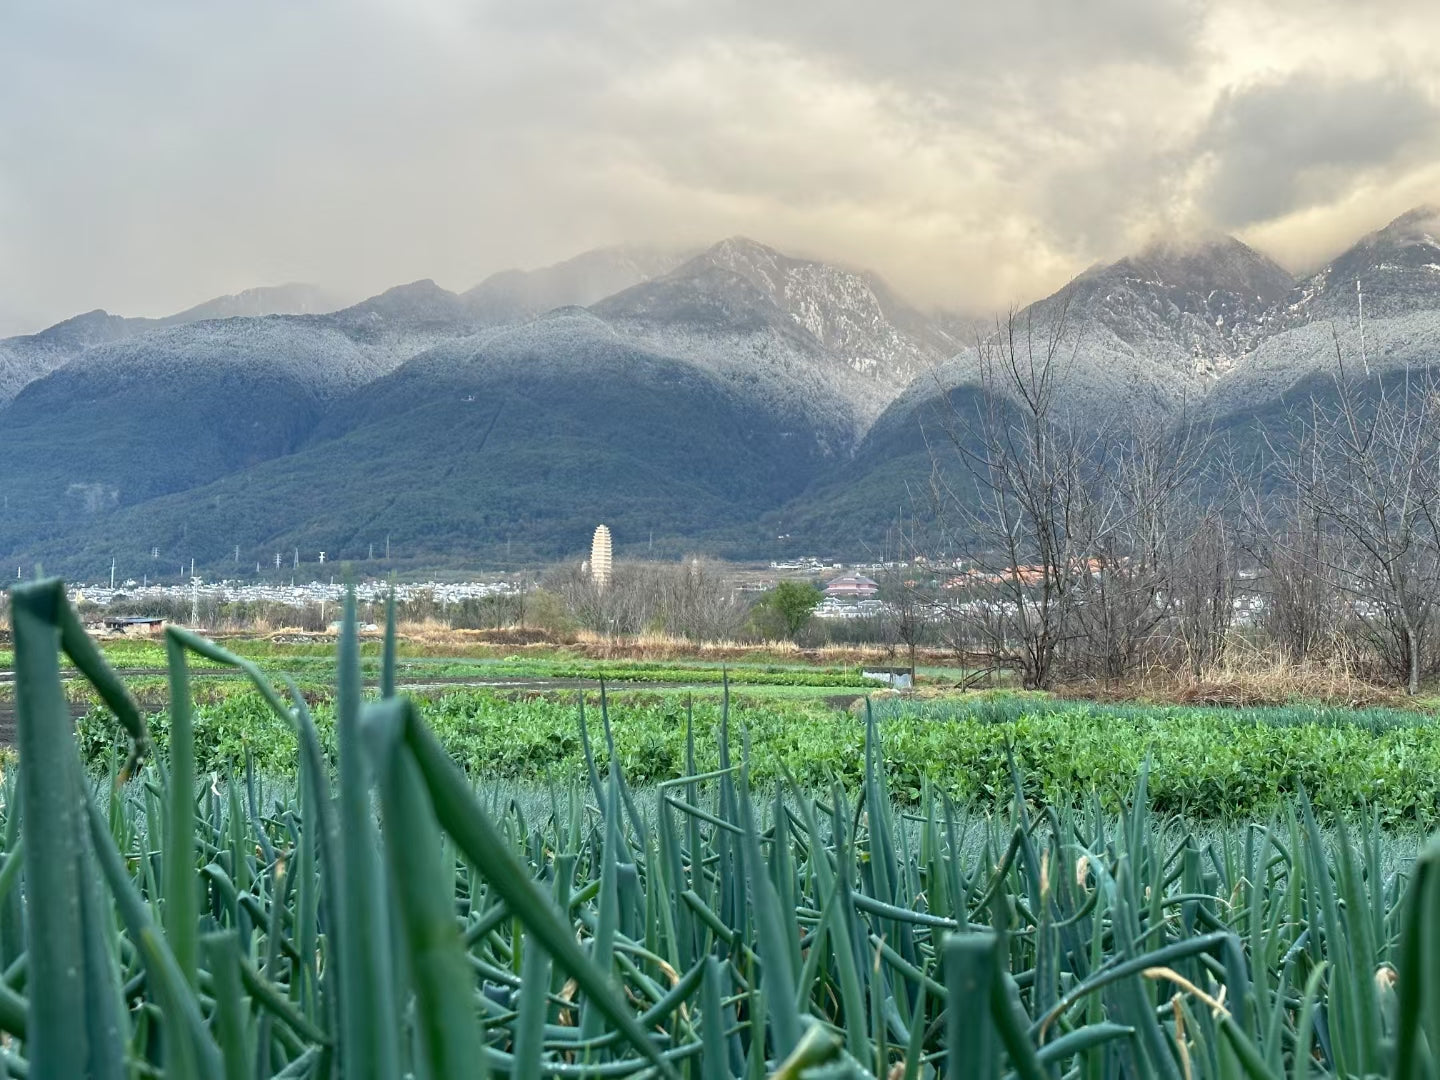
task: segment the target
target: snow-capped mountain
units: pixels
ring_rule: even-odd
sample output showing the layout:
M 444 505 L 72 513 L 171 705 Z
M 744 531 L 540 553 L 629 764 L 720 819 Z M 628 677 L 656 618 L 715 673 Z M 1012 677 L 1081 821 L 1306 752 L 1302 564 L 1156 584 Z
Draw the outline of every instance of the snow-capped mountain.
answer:
M 1172 363 L 1180 376 L 1204 381 L 1232 368 L 1264 332 L 1270 310 L 1294 286 L 1292 276 L 1272 260 L 1233 238 L 1227 236 L 1187 242 L 1167 241 L 1153 244 L 1138 254 L 1083 274 L 1065 293 L 1075 316 L 1095 322 L 1137 353 L 1149 352 Z
M 744 237 L 733 237 L 713 246 L 677 272 L 695 274 L 710 266 L 726 269 L 747 280 L 818 342 L 860 374 L 899 388 L 955 351 L 958 344 L 933 321 L 897 299 L 885 283 L 873 274 L 861 273 L 819 261 L 793 258 Z
M 168 324 L 186 323 L 214 319 L 292 314 L 322 314 L 338 310 L 347 305 L 339 295 L 314 284 L 300 283 L 287 283 L 282 285 L 251 288 L 237 293 L 216 297 L 158 321 Z
M 332 546 L 351 510 L 443 555 L 513 540 L 539 557 L 560 554 L 599 519 L 668 533 L 671 545 L 761 555 L 761 537 L 802 533 L 827 550 L 861 551 L 905 501 L 929 486 L 947 409 L 974 407 L 985 352 L 1003 344 L 994 324 L 924 314 L 898 300 L 876 277 L 732 238 L 687 258 L 639 249 L 602 249 L 538 271 L 500 273 L 462 294 L 419 280 L 330 313 L 244 315 L 283 300 L 260 289 L 154 321 L 91 312 L 31 336 L 0 341 L 0 555 L 55 560 L 100 544 L 167 548 L 209 534 Z M 1232 427 L 1271 422 L 1335 366 L 1336 351 L 1363 368 L 1440 367 L 1440 214 L 1423 208 L 1400 217 L 1297 283 L 1271 260 L 1229 237 L 1166 241 L 1087 272 L 1015 315 L 1015 347 L 1056 354 L 1067 417 L 1097 429 L 1140 417 L 1170 424 L 1205 418 Z
M 1088 269 L 1059 290 L 990 327 L 977 343 L 960 350 L 929 378 L 916 380 L 890 410 L 887 425 L 945 391 L 982 382 L 982 366 L 1012 350 L 1026 359 L 1049 355 L 1060 376 L 1063 411 L 1080 424 L 1100 424 L 1134 416 L 1162 422 L 1194 407 L 1205 398 L 1218 378 L 1241 363 L 1274 319 L 1275 309 L 1294 284 L 1290 275 L 1268 258 L 1229 236 L 1157 242 L 1134 255 Z
M 1268 317 L 1265 335 L 1235 369 L 1217 383 L 1205 404 L 1207 413 L 1215 417 L 1236 416 L 1285 396 L 1317 375 L 1334 375 L 1345 365 L 1352 373 L 1368 371 L 1383 374 L 1406 367 L 1417 369 L 1440 367 L 1440 209 L 1421 206 L 1362 239 L 1295 287 Z
M 1440 287 L 1440 207 L 1422 206 L 1403 214 L 1384 227 L 1368 235 L 1298 285 L 1283 308 L 1287 326 L 1324 319 L 1359 317 L 1362 303 L 1365 317 L 1383 319 L 1415 311 L 1436 309 Z
M 159 318 L 118 316 L 98 309 L 55 324 L 39 333 L 0 340 L 0 408 L 16 396 L 25 386 L 76 359 L 90 348 L 181 325 L 211 320 L 282 314 L 301 314 L 333 311 L 343 305 L 334 295 L 317 286 L 301 284 L 249 289 L 237 294 L 217 297 L 177 313 Z
M 1216 379 L 1234 367 L 1262 335 L 1271 310 L 1293 285 L 1291 276 L 1275 263 L 1232 237 L 1154 244 L 1136 255 L 1087 271 L 1057 293 L 1022 313 L 1022 318 L 1050 329 L 1063 319 L 1075 396 L 1092 398 L 1095 406 L 1111 410 L 1123 402 L 1142 412 L 1163 415 L 1190 407 L 1205 395 Z
M 850 432 L 845 451 L 883 405 L 880 390 L 825 349 L 746 279 L 730 271 L 707 265 L 687 266 L 686 270 L 628 289 L 593 306 L 590 310 L 613 328 L 613 332 L 659 354 L 681 358 L 702 366 L 736 386 L 756 386 L 779 382 L 804 395 L 816 411 L 825 413 L 831 423 Z
M 139 320 L 131 320 L 96 310 L 66 320 L 38 333 L 0 340 L 0 408 L 22 390 L 26 385 L 73 360 L 90 347 L 123 338 L 139 331 L 132 325 Z
M 670 272 L 691 256 L 687 253 L 640 247 L 616 246 L 589 251 L 557 264 L 529 271 L 513 269 L 494 274 L 461 295 L 475 317 L 491 323 L 518 322 L 557 308 L 573 306 L 585 307 L 622 290 Z
M 925 316 L 895 300 L 880 279 L 814 261 L 794 259 L 748 239 L 733 238 L 717 244 L 671 272 L 603 300 L 591 309 L 625 334 L 658 351 L 702 362 L 729 379 L 752 383 L 779 372 L 796 385 L 808 385 L 811 398 L 849 412 L 856 438 L 916 376 L 937 366 L 955 347 L 954 342 Z

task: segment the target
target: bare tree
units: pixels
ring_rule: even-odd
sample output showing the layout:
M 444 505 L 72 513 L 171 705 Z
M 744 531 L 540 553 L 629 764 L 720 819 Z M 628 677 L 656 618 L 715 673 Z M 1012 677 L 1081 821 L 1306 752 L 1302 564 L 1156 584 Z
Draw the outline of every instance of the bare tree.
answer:
M 1077 597 L 1074 607 L 1076 667 L 1116 680 L 1130 675 L 1156 641 L 1157 631 L 1170 616 L 1176 601 L 1172 578 L 1178 552 L 1188 549 L 1195 523 L 1197 461 L 1204 459 L 1209 438 L 1186 423 L 1174 425 L 1151 419 L 1135 418 L 1105 438 L 1089 468 L 1075 508 L 1072 527 L 1083 562 L 1076 579 Z
M 749 606 L 715 564 L 694 557 L 675 563 L 615 563 L 609 583 L 601 589 L 580 564 L 570 564 L 553 570 L 544 583 L 547 590 L 559 596 L 573 619 L 581 627 L 602 633 L 625 634 L 660 632 L 700 641 L 736 637 L 745 621 Z
M 989 337 L 978 342 L 979 388 L 974 415 L 956 408 L 948 418 L 947 433 L 965 468 L 959 491 L 936 469 L 936 500 L 954 516 L 957 539 L 970 554 L 969 587 L 963 590 L 977 640 L 996 665 L 1018 671 L 1026 687 L 1046 687 L 1052 682 L 1063 643 L 1074 628 L 1070 625 L 1082 563 L 1072 526 L 1097 440 L 1083 436 L 1063 418 L 1058 394 L 1067 365 L 1064 311 L 1044 328 L 1013 314 Z
M 1362 374 L 1348 373 L 1337 335 L 1334 403 L 1313 402 L 1310 418 L 1302 423 L 1295 449 L 1277 455 L 1284 479 L 1295 487 L 1307 509 L 1336 536 L 1330 568 L 1384 662 L 1404 682 L 1410 694 L 1417 693 L 1432 649 L 1440 575 L 1440 392 L 1433 375 L 1403 371 L 1389 380 L 1367 370 Z
M 1260 606 L 1259 625 L 1289 661 L 1299 663 L 1315 658 L 1325 644 L 1336 640 L 1339 633 L 1332 539 L 1313 502 L 1303 495 L 1308 485 L 1284 482 L 1266 491 L 1256 491 L 1247 479 L 1237 477 L 1233 482 L 1240 495 L 1239 524 L 1244 533 L 1239 546 L 1258 571 L 1257 596 Z
M 661 565 L 656 568 L 655 581 L 659 594 L 659 620 L 668 632 L 696 641 L 730 639 L 736 637 L 745 623 L 749 607 L 732 582 L 726 579 L 719 564 L 696 557 L 688 557 L 677 565 Z
M 1063 308 L 1042 325 L 1013 316 L 979 345 L 979 389 L 973 416 L 956 407 L 947 433 L 965 468 L 958 485 L 936 470 L 936 498 L 956 522 L 954 543 L 966 551 L 970 565 L 961 578 L 952 610 L 967 617 L 966 631 L 998 665 L 1018 671 L 1025 686 L 1048 687 L 1064 667 L 1119 678 L 1131 672 L 1168 612 L 1168 576 L 1177 536 L 1178 508 L 1188 500 L 1205 440 L 1185 426 L 1114 412 L 1100 423 L 1076 421 L 1065 404 L 1065 378 L 1074 359 Z
M 1237 572 L 1234 529 L 1223 513 L 1213 509 L 1203 513 L 1188 532 L 1186 542 L 1171 549 L 1173 562 L 1169 572 L 1173 624 L 1191 674 L 1198 678 L 1206 668 L 1222 658 L 1234 618 L 1234 603 Z
M 909 558 L 889 562 L 880 579 L 881 595 L 884 606 L 881 622 L 886 644 L 892 649 L 898 646 L 904 648 L 913 686 L 915 677 L 917 649 L 926 635 L 935 611 L 935 602 L 926 588 L 919 569 L 911 564 Z

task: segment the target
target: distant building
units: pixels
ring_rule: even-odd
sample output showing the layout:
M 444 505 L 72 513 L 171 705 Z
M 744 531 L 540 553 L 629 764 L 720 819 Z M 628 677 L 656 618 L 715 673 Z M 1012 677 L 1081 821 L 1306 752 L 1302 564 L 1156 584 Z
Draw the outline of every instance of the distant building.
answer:
M 154 634 L 163 631 L 166 620 L 162 617 L 111 617 L 103 620 L 104 627 L 108 632 L 126 634 Z
M 827 597 L 842 599 L 855 599 L 860 600 L 873 598 L 879 591 L 878 582 L 859 574 L 849 574 L 827 581 L 824 591 Z
M 593 536 L 590 563 L 590 573 L 597 588 L 604 590 L 610 581 L 612 569 L 612 541 L 610 531 L 606 525 L 602 524 L 596 528 Z
M 1025 588 L 1034 588 L 1044 583 L 1049 572 L 1046 567 L 1037 565 L 1020 565 L 1007 569 L 1003 568 L 993 573 L 987 573 L 978 569 L 970 569 L 949 578 L 943 587 L 948 590 L 961 590 L 974 586 L 985 586 L 996 587 L 1016 584 Z M 1098 578 L 1105 571 L 1105 563 L 1097 558 L 1071 564 L 1076 572 L 1088 573 L 1092 578 Z M 1121 559 L 1118 565 L 1124 565 L 1128 560 Z
M 913 678 L 911 672 L 907 669 L 899 669 L 886 668 L 871 670 L 867 669 L 862 671 L 862 678 L 882 682 L 894 689 L 901 690 L 913 690 Z

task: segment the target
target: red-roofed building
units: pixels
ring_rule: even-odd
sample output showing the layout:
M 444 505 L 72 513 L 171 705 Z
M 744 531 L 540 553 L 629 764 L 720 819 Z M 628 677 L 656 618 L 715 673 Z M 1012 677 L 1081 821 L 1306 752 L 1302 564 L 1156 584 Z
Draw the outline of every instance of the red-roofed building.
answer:
M 879 592 L 878 582 L 859 574 L 850 574 L 833 579 L 827 583 L 824 590 L 827 597 L 843 599 L 871 599 Z

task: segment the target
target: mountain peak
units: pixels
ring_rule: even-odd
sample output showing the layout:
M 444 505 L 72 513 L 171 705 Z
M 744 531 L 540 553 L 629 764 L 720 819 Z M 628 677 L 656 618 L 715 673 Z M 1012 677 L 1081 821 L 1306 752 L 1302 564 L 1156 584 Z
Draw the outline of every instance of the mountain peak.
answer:
M 1025 317 L 1053 327 L 1065 326 L 1076 342 L 1077 368 L 1086 370 L 1080 382 L 1105 390 L 1094 395 L 1099 406 L 1118 395 L 1129 395 L 1144 408 L 1166 411 L 1232 367 L 1263 333 L 1269 313 L 1293 288 L 1293 277 L 1270 259 L 1229 235 L 1171 235 L 1156 239 L 1130 256 L 1090 268 L 1056 293 L 1025 310 Z
M 705 251 L 704 255 L 711 255 L 722 258 L 787 258 L 776 249 L 745 236 L 734 235 L 718 242 Z
M 1138 252 L 1095 271 L 1100 276 L 1138 277 L 1155 285 L 1207 293 L 1218 291 L 1259 298 L 1268 303 L 1280 300 L 1294 286 L 1292 276 L 1271 259 L 1235 238 L 1225 234 L 1210 233 L 1188 236 L 1171 235 L 1153 240 Z
M 464 293 L 463 298 L 477 318 L 492 323 L 522 321 L 553 309 L 578 306 L 585 307 L 641 283 L 669 273 L 691 256 L 662 249 L 621 245 L 590 250 L 555 264 L 532 270 L 508 269 L 491 275 Z
M 1414 208 L 1401 215 L 1373 234 L 1375 240 L 1390 246 L 1405 246 L 1417 244 L 1440 248 L 1440 206 L 1426 204 Z
M 426 278 L 394 287 L 346 309 L 341 314 L 351 319 L 364 318 L 370 320 L 403 320 L 412 322 L 459 321 L 466 313 L 466 305 L 458 295 L 441 287 L 431 279 Z
M 140 325 L 145 320 L 130 320 L 98 308 L 61 321 L 31 336 L 44 341 L 75 346 L 85 346 L 107 342 L 127 335 L 132 329 L 131 324 Z
M 789 333 L 802 331 L 810 342 L 853 371 L 894 392 L 953 351 L 953 341 L 929 319 L 898 301 L 878 278 L 824 262 L 790 256 L 746 236 L 733 236 L 716 243 L 664 277 L 616 297 L 603 308 L 604 314 L 639 313 L 652 320 L 661 312 L 681 313 L 710 325 L 718 311 L 733 326 L 744 326 L 747 333 L 781 320 Z
M 1307 321 L 1317 318 L 1347 318 L 1358 314 L 1361 294 L 1366 316 L 1389 317 L 1440 308 L 1440 208 L 1426 205 L 1414 208 L 1366 236 L 1303 283 L 1290 307 L 1292 319 Z
M 224 318 L 298 314 L 321 314 L 337 310 L 345 305 L 335 297 L 316 284 L 290 282 L 279 285 L 254 287 L 235 293 L 215 297 L 164 319 L 166 324 L 174 324 Z
M 423 278 L 404 284 L 392 287 L 381 294 L 381 296 L 428 296 L 439 295 L 452 296 L 457 295 L 438 285 L 433 279 Z

